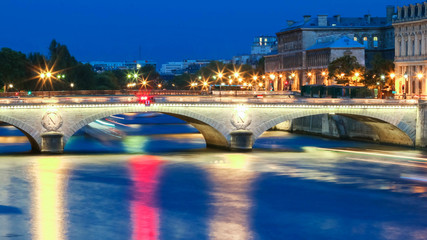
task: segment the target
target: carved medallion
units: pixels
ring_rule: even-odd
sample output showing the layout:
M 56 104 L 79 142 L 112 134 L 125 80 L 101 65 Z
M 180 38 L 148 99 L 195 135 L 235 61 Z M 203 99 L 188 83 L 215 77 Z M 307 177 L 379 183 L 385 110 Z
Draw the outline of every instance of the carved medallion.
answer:
M 49 111 L 47 112 L 46 112 L 42 119 L 42 125 L 46 130 L 51 131 L 55 131 L 59 129 L 62 126 L 63 122 L 62 118 L 57 112 L 53 111 Z
M 234 113 L 230 121 L 231 121 L 231 124 L 238 130 L 240 130 L 247 129 L 247 128 L 251 123 L 251 119 L 249 115 L 247 113 L 243 112 L 236 112 L 238 113 Z

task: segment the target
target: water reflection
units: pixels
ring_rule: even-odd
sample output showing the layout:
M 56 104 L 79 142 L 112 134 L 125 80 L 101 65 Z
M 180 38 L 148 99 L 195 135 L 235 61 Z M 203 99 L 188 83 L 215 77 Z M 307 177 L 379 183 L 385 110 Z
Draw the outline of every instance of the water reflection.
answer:
M 131 206 L 132 228 L 133 228 L 132 239 L 135 240 L 153 240 L 158 239 L 159 217 L 156 195 L 159 172 L 163 162 L 157 156 L 138 156 L 130 159 L 129 164 L 131 176 L 133 183 Z
M 33 197 L 33 211 L 32 215 L 33 229 L 33 238 L 40 240 L 57 240 L 66 239 L 66 231 L 65 212 L 64 210 L 66 205 L 64 192 L 66 188 L 67 176 L 66 168 L 64 162 L 59 158 L 48 157 L 38 159 L 34 162 L 33 171 L 34 176 Z
M 160 211 L 160 234 L 159 238 L 167 240 L 172 239 L 184 239 L 189 240 L 193 239 L 198 240 L 208 239 L 209 233 L 209 223 L 211 215 L 211 205 L 212 199 L 209 193 L 211 184 L 205 171 L 199 167 L 189 163 L 175 163 L 166 165 L 162 168 L 162 173 L 159 179 L 158 196 Z
M 252 201 L 250 198 L 252 180 L 256 177 L 256 173 L 249 170 L 254 159 L 246 154 L 223 154 L 221 158 L 213 160 L 213 165 L 207 169 L 212 187 L 210 191 L 213 199 L 211 204 L 213 208 L 212 215 L 210 222 L 210 239 L 243 239 L 252 239 L 252 232 L 249 226 L 250 220 L 249 211 L 252 206 Z

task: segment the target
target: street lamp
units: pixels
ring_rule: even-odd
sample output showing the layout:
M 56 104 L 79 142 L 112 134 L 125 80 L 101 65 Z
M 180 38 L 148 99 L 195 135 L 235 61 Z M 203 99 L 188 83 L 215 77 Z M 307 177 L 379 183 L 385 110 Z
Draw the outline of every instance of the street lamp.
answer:
M 70 87 L 73 88 L 74 88 L 74 83 L 70 83 Z

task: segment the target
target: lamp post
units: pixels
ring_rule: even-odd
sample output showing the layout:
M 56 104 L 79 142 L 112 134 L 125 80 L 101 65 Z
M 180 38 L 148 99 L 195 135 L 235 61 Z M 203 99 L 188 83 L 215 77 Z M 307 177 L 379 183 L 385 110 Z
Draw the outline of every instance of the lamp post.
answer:
M 269 85 L 270 91 L 274 91 L 274 81 L 276 77 L 274 74 L 270 74 L 270 76 L 269 76 L 271 80 Z M 273 86 L 271 86 L 272 84 L 273 82 Z

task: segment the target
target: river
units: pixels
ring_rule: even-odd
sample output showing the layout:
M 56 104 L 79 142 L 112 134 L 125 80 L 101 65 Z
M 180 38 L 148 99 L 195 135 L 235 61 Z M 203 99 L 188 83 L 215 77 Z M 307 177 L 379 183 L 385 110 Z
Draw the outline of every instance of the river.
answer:
M 23 134 L 11 126 L 1 126 L 0 134 L 0 239 L 103 239 L 331 239 L 427 239 L 427 157 L 425 152 L 409 148 L 336 140 L 278 132 L 267 132 L 255 144 L 254 151 L 245 153 L 230 152 L 205 148 L 203 137 L 195 129 L 181 121 L 165 115 L 130 114 L 102 120 L 88 129 L 80 131 L 69 140 L 63 155 L 29 155 L 30 146 Z

